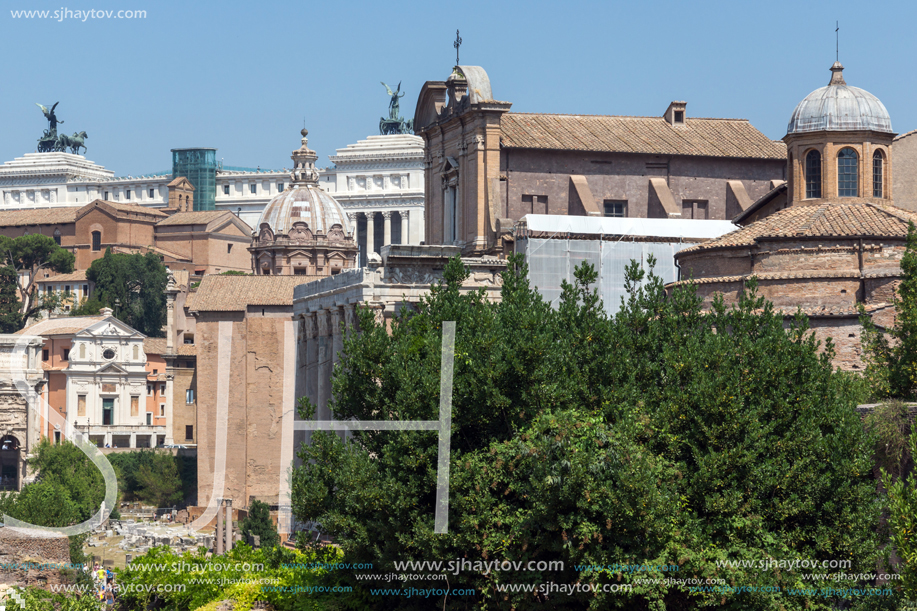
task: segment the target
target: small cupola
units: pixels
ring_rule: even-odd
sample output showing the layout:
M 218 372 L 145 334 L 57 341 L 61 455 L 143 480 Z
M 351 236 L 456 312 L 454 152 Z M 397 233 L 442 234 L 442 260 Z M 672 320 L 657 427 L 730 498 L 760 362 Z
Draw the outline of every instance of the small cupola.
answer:
M 664 115 L 664 119 L 673 127 L 682 127 L 685 125 L 686 109 L 686 102 L 682 101 L 672 101 L 668 107 Z

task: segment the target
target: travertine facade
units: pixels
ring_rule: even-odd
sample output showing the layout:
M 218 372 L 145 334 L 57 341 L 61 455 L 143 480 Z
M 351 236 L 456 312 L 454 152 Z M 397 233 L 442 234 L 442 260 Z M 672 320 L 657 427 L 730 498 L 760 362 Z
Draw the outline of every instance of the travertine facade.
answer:
M 43 340 L 39 337 L 24 335 L 0 335 L 0 490 L 20 490 L 23 484 L 29 481 L 30 475 L 27 471 L 26 460 L 39 440 L 42 422 L 39 413 L 40 407 L 35 394 L 36 404 L 30 409 L 26 394 L 29 390 L 38 393 L 45 381 L 40 362 L 40 351 Z
M 734 217 L 786 178 L 785 146 L 769 139 L 744 120 L 687 118 L 686 102 L 672 102 L 662 117 L 632 117 L 509 113 L 511 103 L 494 100 L 486 71 L 476 66 L 456 66 L 446 82 L 427 81 L 419 96 L 414 121 L 415 131 L 425 139 L 425 231 L 427 244 L 458 244 L 464 254 L 507 251 L 511 226 L 526 214 L 539 214 L 723 220 Z

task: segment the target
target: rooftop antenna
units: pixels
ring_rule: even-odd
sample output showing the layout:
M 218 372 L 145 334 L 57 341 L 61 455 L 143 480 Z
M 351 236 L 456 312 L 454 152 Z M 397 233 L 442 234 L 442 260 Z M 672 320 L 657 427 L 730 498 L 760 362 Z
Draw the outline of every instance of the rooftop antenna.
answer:
M 840 22 L 836 21 L 836 61 L 839 61 L 839 23 Z
M 456 50 L 456 66 L 460 65 L 459 64 L 459 49 L 462 43 L 462 39 L 459 35 L 459 31 L 457 28 L 456 35 L 456 39 L 453 45 Z

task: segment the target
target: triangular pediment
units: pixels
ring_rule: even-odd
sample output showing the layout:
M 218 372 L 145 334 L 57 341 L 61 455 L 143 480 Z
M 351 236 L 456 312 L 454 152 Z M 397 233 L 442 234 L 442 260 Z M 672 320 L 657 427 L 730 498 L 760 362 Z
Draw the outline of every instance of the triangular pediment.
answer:
M 104 365 L 97 370 L 95 374 L 107 374 L 126 375 L 130 373 L 122 367 L 114 363 L 109 363 Z
M 134 337 L 141 338 L 145 337 L 143 334 L 121 321 L 109 315 L 106 319 L 93 323 L 76 334 L 76 338 L 85 338 L 90 337 L 94 338 L 101 337 Z

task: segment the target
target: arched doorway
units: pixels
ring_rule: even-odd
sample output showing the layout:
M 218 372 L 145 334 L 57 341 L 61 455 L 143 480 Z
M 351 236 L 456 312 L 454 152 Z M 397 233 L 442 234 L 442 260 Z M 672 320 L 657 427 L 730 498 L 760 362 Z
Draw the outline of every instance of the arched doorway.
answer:
M 20 444 L 18 439 L 12 435 L 6 435 L 0 438 L 0 490 L 19 490 L 20 460 Z

